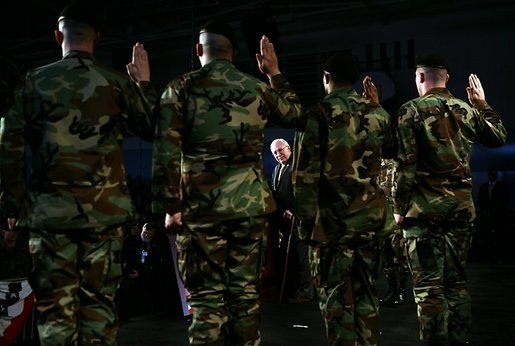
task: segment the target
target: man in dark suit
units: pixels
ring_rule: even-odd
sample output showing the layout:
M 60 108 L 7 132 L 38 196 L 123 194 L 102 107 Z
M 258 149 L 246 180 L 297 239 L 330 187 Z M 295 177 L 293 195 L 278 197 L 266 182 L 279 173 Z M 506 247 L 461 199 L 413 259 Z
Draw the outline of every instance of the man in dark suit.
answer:
M 315 294 L 310 272 L 308 253 L 308 245 L 299 239 L 296 231 L 292 232 L 290 248 L 291 254 L 283 254 L 287 249 L 287 244 L 294 220 L 293 209 L 292 162 L 293 158 L 291 148 L 286 140 L 279 138 L 272 142 L 270 147 L 271 151 L 278 163 L 274 169 L 272 176 L 272 188 L 275 200 L 278 208 L 277 215 L 273 223 L 274 232 L 279 234 L 280 243 L 281 253 L 290 258 L 287 269 L 289 273 L 298 273 L 298 286 L 292 288 L 296 290 L 293 296 L 287 300 L 292 303 L 301 303 L 311 301 Z M 287 273 L 286 277 L 296 281 L 297 280 Z
M 481 185 L 478 196 L 477 206 L 479 210 L 478 217 L 478 228 L 474 242 L 475 248 L 474 255 L 479 255 L 479 252 L 492 258 L 497 258 L 500 252 L 505 256 L 507 250 L 503 246 L 509 237 L 507 224 L 508 224 L 509 187 L 504 183 L 497 180 L 497 171 L 491 168 L 488 172 L 488 182 Z

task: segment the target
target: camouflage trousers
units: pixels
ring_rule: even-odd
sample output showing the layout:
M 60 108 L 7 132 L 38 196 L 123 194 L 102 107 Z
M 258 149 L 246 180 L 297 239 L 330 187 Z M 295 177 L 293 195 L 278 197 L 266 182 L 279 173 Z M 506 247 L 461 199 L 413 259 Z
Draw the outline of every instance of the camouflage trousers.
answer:
M 122 227 L 61 230 L 30 230 L 29 249 L 33 259 L 33 268 L 28 278 L 36 297 L 36 307 L 39 312 L 38 330 L 42 346 L 71 345 L 116 345 L 116 338 L 118 327 L 118 321 L 113 300 L 116 288 L 121 277 L 121 268 L 120 259 L 122 244 Z
M 379 258 L 378 240 L 369 240 L 359 244 L 347 245 L 312 247 L 310 262 L 319 298 L 319 306 L 324 317 L 329 345 L 349 346 L 364 345 L 379 345 L 379 304 L 374 279 L 377 273 Z
M 471 298 L 467 289 L 467 279 L 465 271 L 466 258 L 470 245 L 472 233 L 470 223 L 459 224 L 454 222 L 447 222 L 439 225 L 414 221 L 404 231 L 407 238 L 408 259 L 410 268 L 412 272 L 414 296 L 418 307 L 418 316 L 420 327 L 420 339 L 429 342 L 441 343 L 452 342 L 464 343 L 469 339 L 471 324 Z
M 382 263 L 383 271 L 386 276 L 402 274 L 409 274 L 410 270 L 407 262 L 406 247 L 405 245 L 406 241 L 402 234 L 402 230 L 398 228 L 388 234 L 383 236 L 381 244 Z
M 243 345 L 260 345 L 259 323 L 260 319 L 260 308 L 257 288 L 262 266 L 262 250 L 265 234 L 268 224 L 268 218 L 264 216 L 243 218 L 212 223 L 188 223 L 181 234 L 177 236 L 178 261 L 180 273 L 186 287 L 191 295 L 189 303 L 193 311 L 192 323 L 189 328 L 189 340 L 191 345 L 228 345 L 232 346 Z

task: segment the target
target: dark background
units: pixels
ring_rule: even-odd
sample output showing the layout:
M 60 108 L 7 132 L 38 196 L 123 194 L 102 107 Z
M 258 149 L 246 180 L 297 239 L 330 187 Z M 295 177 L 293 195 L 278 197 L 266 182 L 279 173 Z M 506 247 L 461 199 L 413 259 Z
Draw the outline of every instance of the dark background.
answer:
M 174 0 L 166 1 L 144 0 L 121 0 L 117 1 L 87 1 L 97 7 L 103 33 L 95 54 L 98 59 L 123 71 L 130 58 L 131 46 L 138 41 L 144 43 L 149 53 L 154 84 L 160 90 L 171 80 L 180 74 L 200 66 L 193 52 L 199 26 L 215 15 L 224 19 L 235 29 L 240 42 L 240 48 L 235 64 L 241 69 L 258 77 L 258 71 L 253 57 L 259 36 L 264 33 L 272 37 L 279 53 L 281 69 L 296 90 L 306 107 L 323 97 L 320 63 L 333 52 L 347 51 L 355 55 L 362 73 L 372 74 L 382 93 L 384 106 L 393 114 L 402 103 L 417 96 L 414 80 L 414 59 L 418 53 L 437 52 L 447 56 L 451 67 L 449 89 L 458 97 L 465 98 L 468 73 L 478 73 L 485 89 L 487 100 L 500 113 L 509 132 L 509 144 L 494 150 L 475 146 L 472 162 L 475 194 L 480 183 L 486 181 L 486 170 L 496 168 L 500 173 L 498 177 L 508 183 L 515 197 L 515 162 L 512 158 L 515 151 L 512 135 L 515 124 L 515 116 L 511 113 L 513 94 L 512 79 L 515 75 L 513 59 L 515 32 L 515 3 L 511 1 L 449 0 L 424 0 L 300 1 Z M 52 37 L 59 13 L 68 1 L 3 1 L 0 5 L 0 75 L 3 89 L 16 73 L 60 59 L 61 51 Z M 151 146 L 134 138 L 127 138 L 127 170 L 129 174 L 149 178 L 151 169 Z M 270 141 L 278 137 L 293 139 L 293 131 L 272 128 L 267 131 L 264 152 L 265 168 L 269 174 L 275 162 L 268 149 Z

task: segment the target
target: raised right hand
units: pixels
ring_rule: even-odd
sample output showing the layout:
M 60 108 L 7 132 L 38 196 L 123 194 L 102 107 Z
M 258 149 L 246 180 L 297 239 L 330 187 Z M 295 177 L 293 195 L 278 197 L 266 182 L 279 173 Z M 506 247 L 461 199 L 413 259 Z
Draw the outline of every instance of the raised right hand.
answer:
M 132 61 L 126 65 L 127 71 L 130 76 L 134 81 L 139 82 L 146 82 L 150 81 L 150 70 L 147 53 L 143 45 L 138 42 L 133 46 L 132 57 Z
M 182 226 L 182 212 L 178 212 L 172 215 L 171 215 L 167 213 L 165 217 L 165 221 L 164 225 L 166 230 L 172 230 L 173 228 Z
M 470 74 L 469 79 L 469 86 L 466 88 L 468 96 L 469 101 L 473 106 L 478 100 L 485 101 L 485 95 L 484 90 L 480 81 L 476 74 Z
M 267 37 L 263 35 L 260 41 L 260 54 L 256 52 L 256 58 L 259 68 L 262 73 L 266 75 L 270 78 L 280 73 L 278 65 L 278 61 L 273 44 Z

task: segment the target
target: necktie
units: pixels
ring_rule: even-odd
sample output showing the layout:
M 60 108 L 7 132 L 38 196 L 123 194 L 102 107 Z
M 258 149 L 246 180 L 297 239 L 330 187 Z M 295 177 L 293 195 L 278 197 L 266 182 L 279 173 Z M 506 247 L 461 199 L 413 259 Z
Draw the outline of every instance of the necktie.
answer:
M 288 165 L 281 165 L 280 169 L 278 173 L 277 180 L 277 184 L 275 185 L 279 185 L 280 181 L 285 170 L 287 166 Z

